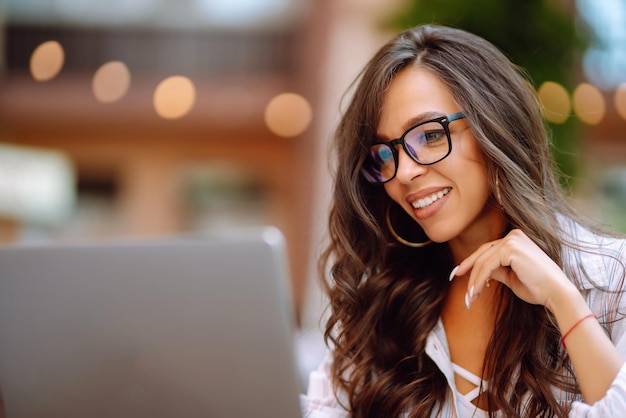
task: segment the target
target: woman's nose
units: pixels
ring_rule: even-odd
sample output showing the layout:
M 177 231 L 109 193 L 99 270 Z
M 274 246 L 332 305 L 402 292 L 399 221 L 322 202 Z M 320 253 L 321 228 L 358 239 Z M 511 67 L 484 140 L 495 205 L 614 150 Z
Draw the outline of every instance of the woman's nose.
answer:
M 398 166 L 396 174 L 396 178 L 403 183 L 408 183 L 417 177 L 423 174 L 427 171 L 428 167 L 421 165 L 413 160 L 405 151 L 401 146 L 398 153 Z

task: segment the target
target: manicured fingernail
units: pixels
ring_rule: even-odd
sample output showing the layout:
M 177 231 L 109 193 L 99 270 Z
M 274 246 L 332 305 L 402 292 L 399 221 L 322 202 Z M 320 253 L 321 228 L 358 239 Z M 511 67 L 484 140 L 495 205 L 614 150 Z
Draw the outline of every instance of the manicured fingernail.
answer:
M 469 296 L 466 292 L 465 297 L 465 305 L 468 310 L 470 309 L 470 303 Z
M 456 275 L 460 267 L 461 266 L 456 266 L 451 272 L 449 277 L 449 281 L 452 281 Z
M 469 300 L 472 301 L 474 300 L 474 287 L 473 284 L 470 288 L 469 293 Z

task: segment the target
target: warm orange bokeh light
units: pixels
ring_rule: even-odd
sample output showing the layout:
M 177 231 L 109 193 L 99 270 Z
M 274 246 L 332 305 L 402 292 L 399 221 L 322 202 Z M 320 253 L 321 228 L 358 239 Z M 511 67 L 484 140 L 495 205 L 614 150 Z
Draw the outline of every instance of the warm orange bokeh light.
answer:
M 561 85 L 555 82 L 547 81 L 540 86 L 538 90 L 538 96 L 544 108 L 544 116 L 546 120 L 555 123 L 564 123 L 569 118 L 571 110 L 570 98 L 566 89 Z
M 92 82 L 93 94 L 98 101 L 104 103 L 111 103 L 119 100 L 127 93 L 130 86 L 131 80 L 130 72 L 125 64 L 119 61 L 112 61 L 102 65 L 95 73 Z
M 189 78 L 182 76 L 172 76 L 163 80 L 157 87 L 154 94 L 153 101 L 155 109 L 158 115 L 165 119 L 175 119 L 180 118 L 189 113 L 195 104 L 196 94 L 194 83 Z
M 65 57 L 64 50 L 58 41 L 48 41 L 39 45 L 33 52 L 30 59 L 30 71 L 33 78 L 37 81 L 48 81 L 56 77 L 63 67 Z
M 624 119 L 626 119 L 626 83 L 623 83 L 616 89 L 614 99 L 614 104 L 619 115 Z
M 312 108 L 308 101 L 303 97 L 294 93 L 284 93 L 276 96 L 269 102 L 265 110 L 265 122 L 270 131 L 279 136 L 286 137 L 293 137 L 299 135 L 307 129 L 311 122 L 312 118 Z
M 586 83 L 580 83 L 573 92 L 573 105 L 574 111 L 580 120 L 588 124 L 593 125 L 597 124 L 604 118 L 606 111 L 606 104 L 602 93 L 593 85 Z

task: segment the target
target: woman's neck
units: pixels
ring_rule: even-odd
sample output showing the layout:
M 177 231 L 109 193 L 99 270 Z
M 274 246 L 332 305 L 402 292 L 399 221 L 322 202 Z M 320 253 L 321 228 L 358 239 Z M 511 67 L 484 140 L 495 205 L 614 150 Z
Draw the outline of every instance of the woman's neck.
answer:
M 488 371 L 483 370 L 485 357 L 489 343 L 493 335 L 496 319 L 501 301 L 499 299 L 500 293 L 497 288 L 502 285 L 493 281 L 489 288 L 485 289 L 473 303 L 469 310 L 465 305 L 465 296 L 469 274 L 466 275 L 457 277 L 453 280 L 442 310 L 441 318 L 445 331 L 452 362 L 457 364 L 476 375 L 488 380 L 490 376 Z M 485 410 L 486 405 L 480 405 Z M 463 383 L 457 381 L 457 385 Z
M 451 254 L 455 265 L 459 264 L 485 243 L 502 238 L 510 228 L 507 220 L 503 213 L 499 210 L 490 207 L 485 209 L 486 213 L 457 236 L 448 242 Z

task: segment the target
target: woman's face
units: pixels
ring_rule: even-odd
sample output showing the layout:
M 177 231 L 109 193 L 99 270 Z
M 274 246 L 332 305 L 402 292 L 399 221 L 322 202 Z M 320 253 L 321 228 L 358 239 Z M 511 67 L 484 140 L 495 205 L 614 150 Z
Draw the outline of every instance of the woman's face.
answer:
M 497 218 L 504 218 L 492 205 L 487 205 L 490 192 L 483 155 L 465 118 L 450 122 L 451 152 L 445 159 L 432 165 L 422 166 L 412 160 L 398 144 L 398 169 L 395 177 L 384 185 L 386 192 L 396 202 L 421 226 L 430 239 L 436 242 L 456 242 L 474 247 L 488 240 L 498 238 L 501 222 L 492 222 Z M 421 121 L 462 111 L 455 102 L 451 92 L 434 74 L 423 68 L 408 67 L 398 73 L 385 93 L 377 133 L 381 140 L 388 141 L 398 138 L 411 126 Z

